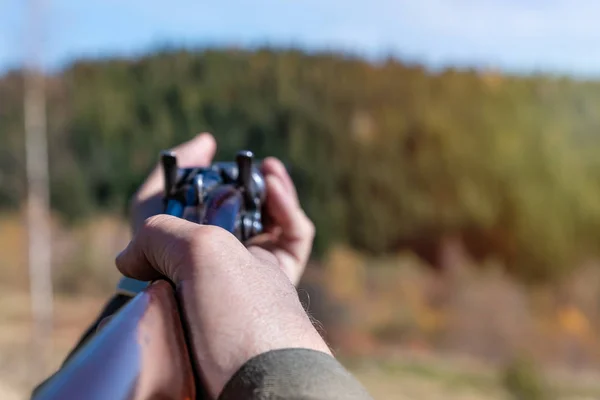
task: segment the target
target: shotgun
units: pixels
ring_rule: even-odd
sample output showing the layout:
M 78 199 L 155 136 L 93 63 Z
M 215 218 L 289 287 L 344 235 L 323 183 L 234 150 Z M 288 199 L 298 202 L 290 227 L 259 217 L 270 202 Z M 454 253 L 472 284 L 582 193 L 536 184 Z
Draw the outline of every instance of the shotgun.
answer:
M 143 282 L 123 277 L 118 286 L 119 305 L 102 314 L 112 316 L 99 330 L 95 328 L 67 359 L 61 369 L 36 389 L 32 397 L 36 400 L 63 399 L 112 399 L 117 400 L 134 399 L 138 400 L 157 399 L 201 399 L 206 397 L 198 371 L 189 352 L 189 341 L 173 284 L 164 280 Z M 222 162 L 201 168 L 178 168 L 176 154 L 162 151 L 160 159 L 164 175 L 164 213 L 204 224 L 219 226 L 234 234 L 240 241 L 245 242 L 263 231 L 263 206 L 266 192 L 264 178 L 254 162 L 252 151 L 240 151 L 233 162 Z

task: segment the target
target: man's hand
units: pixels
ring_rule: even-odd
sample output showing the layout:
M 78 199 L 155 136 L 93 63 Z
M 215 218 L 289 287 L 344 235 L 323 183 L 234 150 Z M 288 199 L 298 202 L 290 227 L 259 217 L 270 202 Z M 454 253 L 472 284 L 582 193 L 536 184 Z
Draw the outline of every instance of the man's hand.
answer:
M 278 159 L 270 157 L 264 160 L 262 167 L 267 189 L 266 208 L 269 223 L 265 227 L 266 234 L 254 239 L 250 247 L 252 253 L 259 258 L 277 262 L 294 285 L 298 283 L 302 275 L 311 251 L 315 228 L 300 206 L 295 187 L 284 166 Z M 164 183 L 160 167 L 158 164 L 131 200 L 131 220 L 133 233 L 137 232 L 147 218 L 162 213 L 162 194 Z M 204 133 L 172 149 L 176 153 L 181 167 L 198 167 L 210 165 L 216 150 L 216 143 L 211 134 Z
M 281 257 L 262 248 L 247 249 L 230 233 L 219 227 L 199 225 L 182 219 L 166 215 L 158 215 L 148 219 L 139 227 L 133 239 L 128 246 L 116 259 L 117 266 L 124 275 L 145 281 L 165 276 L 175 283 L 192 342 L 194 356 L 210 394 L 216 398 L 232 375 L 251 358 L 271 350 L 290 348 L 305 348 L 330 353 L 327 346 L 312 325 L 299 300 L 294 287 L 280 265 Z
M 209 390 L 215 398 L 234 372 L 250 358 L 270 350 L 294 347 L 313 349 L 329 353 L 329 349 L 314 328 L 299 301 L 294 287 L 301 277 L 311 250 L 314 233 L 314 227 L 301 208 L 294 185 L 281 161 L 268 157 L 261 166 L 265 179 L 267 191 L 265 208 L 268 216 L 264 234 L 254 238 L 247 249 L 229 232 L 218 227 L 201 225 L 166 215 L 159 215 L 162 211 L 163 176 L 158 164 L 131 201 L 131 218 L 134 237 L 130 244 L 117 258 L 117 266 L 124 275 L 145 281 L 166 277 L 176 284 L 193 343 L 193 352 Z M 216 151 L 215 139 L 209 134 L 203 133 L 173 149 L 181 167 L 209 166 Z

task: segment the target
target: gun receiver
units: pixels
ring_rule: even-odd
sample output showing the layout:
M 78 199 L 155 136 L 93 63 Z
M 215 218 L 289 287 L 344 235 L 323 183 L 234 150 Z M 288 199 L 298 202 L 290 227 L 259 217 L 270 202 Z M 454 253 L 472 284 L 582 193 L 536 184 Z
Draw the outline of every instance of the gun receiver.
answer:
M 163 199 L 164 213 L 206 225 L 213 225 L 221 227 L 232 233 L 243 243 L 262 232 L 263 228 L 262 206 L 265 199 L 266 189 L 263 175 L 253 161 L 254 156 L 251 151 L 239 151 L 234 162 L 218 162 L 208 167 L 178 168 L 176 154 L 166 151 L 161 153 L 160 161 L 163 169 L 164 181 L 164 195 Z M 118 284 L 118 293 L 133 296 L 145 288 L 150 283 L 137 281 L 130 278 L 123 278 Z

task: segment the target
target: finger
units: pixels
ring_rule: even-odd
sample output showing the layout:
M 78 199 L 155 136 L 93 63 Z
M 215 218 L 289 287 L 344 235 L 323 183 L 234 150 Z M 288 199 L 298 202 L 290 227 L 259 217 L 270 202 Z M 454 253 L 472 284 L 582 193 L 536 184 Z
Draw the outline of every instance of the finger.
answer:
M 210 164 L 215 153 L 216 149 L 216 142 L 213 136 L 208 133 L 203 133 L 196 136 L 192 139 L 179 145 L 171 150 L 177 155 L 178 165 L 184 168 L 206 166 Z M 150 197 L 158 193 L 163 189 L 164 183 L 164 177 L 160 165 L 157 165 L 151 173 L 138 192 L 135 200 L 140 201 Z
M 263 172 L 265 176 L 269 175 L 273 175 L 280 179 L 283 184 L 284 188 L 291 194 L 296 203 L 300 204 L 299 203 L 297 192 L 295 186 L 284 165 L 279 159 L 272 157 L 268 157 L 263 161 L 262 168 Z
M 117 267 L 123 275 L 139 280 L 146 281 L 166 277 L 177 283 L 182 277 L 182 273 L 178 266 L 190 264 L 183 261 L 183 257 L 190 253 L 186 253 L 190 240 L 201 226 L 182 219 L 167 215 L 156 215 L 146 220 L 143 226 L 139 229 L 130 243 L 116 258 Z
M 267 211 L 273 220 L 275 226 L 279 226 L 281 231 L 279 240 L 279 244 L 296 259 L 296 261 L 302 264 L 306 262 L 310 254 L 314 232 L 314 226 L 296 202 L 292 194 L 287 191 L 280 179 L 272 175 L 267 175 L 266 178 L 268 199 L 266 205 Z
M 175 147 L 171 150 L 177 155 L 177 159 L 180 167 L 186 168 L 189 167 L 195 167 L 208 166 L 211 162 L 214 156 L 217 146 L 214 137 L 209 133 L 201 133 L 192 139 Z

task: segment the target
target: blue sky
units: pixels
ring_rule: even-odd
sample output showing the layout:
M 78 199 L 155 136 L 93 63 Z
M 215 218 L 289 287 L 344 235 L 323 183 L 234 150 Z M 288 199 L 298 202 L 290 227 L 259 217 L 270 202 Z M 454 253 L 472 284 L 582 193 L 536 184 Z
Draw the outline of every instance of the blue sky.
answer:
M 548 71 L 584 76 L 600 76 L 600 1 L 592 0 L 252 0 L 207 1 L 203 0 L 38 0 L 45 4 L 42 31 L 42 60 L 48 68 L 57 68 L 77 57 L 138 54 L 161 45 L 201 46 L 209 44 L 254 45 L 262 44 L 303 46 L 312 49 L 340 49 L 371 57 L 393 54 L 399 57 L 423 63 L 433 68 L 447 65 L 493 67 L 516 72 Z M 27 0 L 0 0 L 0 72 L 21 64 L 26 52 Z

